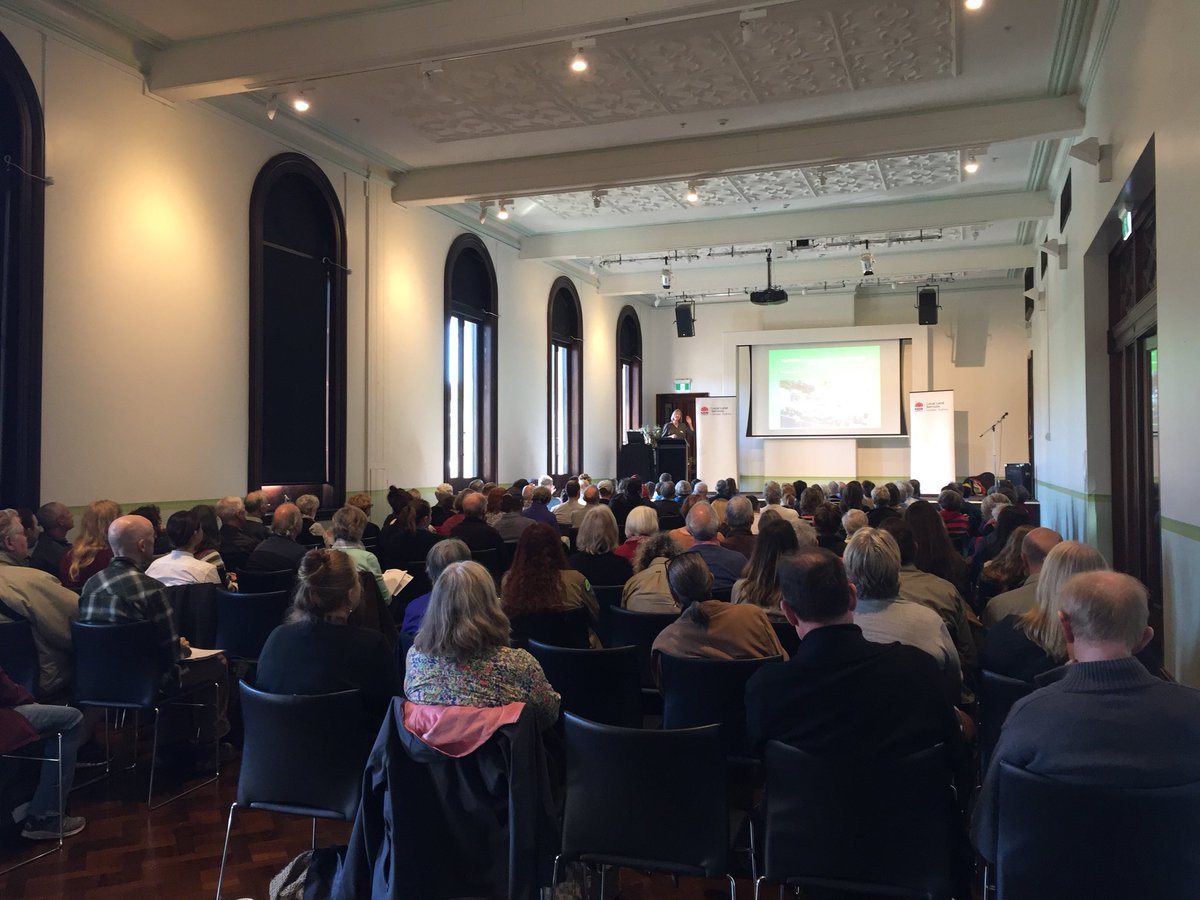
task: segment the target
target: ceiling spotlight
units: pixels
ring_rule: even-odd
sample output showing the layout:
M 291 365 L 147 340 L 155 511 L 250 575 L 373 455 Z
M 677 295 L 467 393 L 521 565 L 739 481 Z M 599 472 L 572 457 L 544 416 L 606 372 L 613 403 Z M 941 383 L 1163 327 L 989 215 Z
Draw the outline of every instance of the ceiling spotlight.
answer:
M 871 253 L 869 247 L 869 241 L 865 241 L 865 250 L 860 256 L 860 261 L 862 268 L 864 277 L 874 275 L 875 257 Z
M 574 55 L 570 62 L 569 67 L 570 71 L 575 74 L 581 74 L 587 71 L 589 67 L 589 63 L 583 52 L 585 50 L 595 46 L 595 38 L 584 38 L 573 41 L 572 48 L 574 51 Z
M 606 195 L 607 191 L 601 190 L 593 190 L 591 194 L 592 203 L 594 209 L 600 209 L 602 200 L 602 198 Z
M 479 207 L 479 224 L 486 224 L 487 208 L 487 204 L 483 202 L 480 202 Z
M 311 107 L 311 103 L 305 96 L 303 92 L 300 92 L 298 96 L 292 100 L 292 105 L 295 111 L 303 113 L 309 111 Z
M 268 120 L 272 120 L 275 118 L 278 108 L 278 95 L 272 94 L 268 100 L 266 106 L 266 113 Z
M 964 164 L 963 168 L 966 173 L 971 175 L 976 174 L 979 170 L 980 166 L 974 153 L 969 155 L 967 162 Z
M 970 11 L 979 11 L 984 5 L 984 0 L 964 0 L 964 8 Z
M 669 264 L 669 257 L 664 257 L 664 266 L 661 272 L 661 285 L 664 290 L 670 290 L 672 283 L 672 271 Z
M 699 192 L 700 182 L 693 181 L 688 183 L 688 187 L 686 197 L 687 202 L 692 203 L 698 203 L 700 198 Z
M 507 220 L 509 217 L 509 212 L 505 201 L 498 201 L 498 207 L 497 218 L 503 221 Z

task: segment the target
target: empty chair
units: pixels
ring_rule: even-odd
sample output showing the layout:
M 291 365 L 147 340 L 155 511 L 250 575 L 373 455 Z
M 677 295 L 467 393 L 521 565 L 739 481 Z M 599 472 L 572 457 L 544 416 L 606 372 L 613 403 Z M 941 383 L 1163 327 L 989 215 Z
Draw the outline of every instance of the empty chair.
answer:
M 950 898 L 953 888 L 950 838 L 956 815 L 949 764 L 942 744 L 897 760 L 866 760 L 824 759 L 776 741 L 769 741 L 765 753 L 766 776 L 765 833 L 753 841 L 764 862 L 755 886 L 756 899 L 764 881 L 780 885 L 813 886 L 859 892 L 872 896 Z
M 1067 783 L 1025 771 L 1000 760 L 999 765 L 998 839 L 995 877 L 999 900 L 1102 900 L 1137 897 L 1172 900 L 1197 897 L 1200 874 L 1200 782 L 1174 787 L 1135 789 L 1119 789 Z
M 286 569 L 270 571 L 247 571 L 239 572 L 237 578 L 239 590 L 246 593 L 269 593 L 281 591 L 290 592 L 294 586 L 296 577 L 296 569 Z
M 628 729 L 586 721 L 569 713 L 564 716 L 568 790 L 563 825 L 561 854 L 555 859 L 554 882 L 561 863 L 577 861 L 699 877 L 728 879 L 731 899 L 736 900 L 736 883 L 729 873 L 729 813 L 725 768 L 718 727 L 712 726 L 675 731 Z
M 663 728 L 684 728 L 710 724 L 720 724 L 723 749 L 727 755 L 748 758 L 752 756 L 746 727 L 745 686 L 750 677 L 765 664 L 779 661 L 782 657 L 736 660 L 685 658 L 659 653 L 663 701 Z
M 165 696 L 158 695 L 165 669 L 156 637 L 156 623 L 147 621 L 124 624 L 95 624 L 72 621 L 71 628 L 76 660 L 76 703 L 81 707 L 155 712 L 152 751 L 147 803 L 153 810 L 216 780 L 220 756 L 214 752 L 214 771 L 212 777 L 183 791 L 155 806 L 152 802 L 161 708 L 173 704 L 193 705 L 207 701 L 210 689 L 214 717 L 213 730 L 216 734 L 220 707 L 219 687 L 216 683 L 196 685 Z M 135 762 L 136 766 L 136 727 L 135 723 Z
M 12 681 L 22 686 L 31 693 L 36 694 L 39 666 L 36 646 L 33 639 L 31 625 L 27 619 L 19 619 L 15 621 L 0 623 L 0 665 Z
M 642 723 L 640 678 L 636 648 L 631 646 L 608 649 L 577 649 L 552 646 L 530 640 L 527 649 L 538 660 L 551 686 L 562 696 L 561 709 L 590 721 L 638 729 Z
M 510 617 L 512 637 L 512 646 L 524 648 L 531 639 L 553 646 L 586 649 L 589 645 L 590 618 L 588 610 L 582 606 L 570 610 L 524 614 Z
M 370 748 L 345 736 L 361 731 L 363 704 L 358 690 L 316 695 L 277 695 L 258 691 L 243 682 L 239 684 L 245 731 L 237 798 L 230 808 L 216 895 L 219 900 L 235 810 L 239 807 L 312 817 L 314 849 L 317 818 L 353 821 L 359 804 L 363 770 Z
M 1035 685 L 982 669 L 981 674 L 978 705 L 980 772 L 985 773 L 1004 721 L 1014 703 L 1035 689 Z
M 257 660 L 270 633 L 281 623 L 290 603 L 289 593 L 277 592 L 257 594 L 247 593 L 233 593 L 218 589 L 216 593 L 217 607 L 217 647 L 223 650 L 231 657 L 249 660 Z
M 640 675 L 643 693 L 643 709 L 649 712 L 661 709 L 661 699 L 655 681 L 651 657 L 652 646 L 659 633 L 678 618 L 678 613 L 646 613 L 632 612 L 618 606 L 610 608 L 609 646 L 635 646 L 637 650 Z
M 599 621 L 597 632 L 602 644 L 610 646 L 612 616 L 608 612 L 615 607 L 620 607 L 624 585 L 592 585 L 592 590 L 596 597 L 599 610 Z

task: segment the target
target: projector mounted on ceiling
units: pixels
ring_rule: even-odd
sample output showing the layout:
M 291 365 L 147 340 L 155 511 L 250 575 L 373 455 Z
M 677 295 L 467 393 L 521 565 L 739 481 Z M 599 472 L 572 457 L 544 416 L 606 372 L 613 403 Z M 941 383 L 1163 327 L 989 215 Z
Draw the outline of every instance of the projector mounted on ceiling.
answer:
M 772 252 L 769 248 L 766 252 L 767 266 L 767 289 L 759 291 L 751 291 L 749 300 L 755 305 L 778 305 L 788 301 L 788 293 L 782 289 L 772 286 L 771 272 Z

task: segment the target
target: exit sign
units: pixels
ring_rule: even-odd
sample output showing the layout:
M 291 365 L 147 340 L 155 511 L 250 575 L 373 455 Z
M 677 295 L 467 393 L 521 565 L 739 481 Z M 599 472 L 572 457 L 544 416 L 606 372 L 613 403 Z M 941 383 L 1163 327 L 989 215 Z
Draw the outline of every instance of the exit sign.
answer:
M 675 384 L 675 392 L 685 392 L 690 391 L 691 385 L 691 379 L 676 379 Z

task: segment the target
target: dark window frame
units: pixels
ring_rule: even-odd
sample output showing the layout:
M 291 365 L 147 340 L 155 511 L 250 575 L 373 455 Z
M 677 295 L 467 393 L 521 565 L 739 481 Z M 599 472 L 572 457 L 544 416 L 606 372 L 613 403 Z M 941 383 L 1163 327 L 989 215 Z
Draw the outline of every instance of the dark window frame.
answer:
M 444 271 L 444 295 L 443 362 L 444 382 L 443 479 L 457 488 L 465 485 L 477 477 L 485 481 L 496 481 L 498 465 L 497 441 L 498 407 L 498 285 L 493 260 L 482 240 L 476 234 L 464 233 L 456 238 L 448 249 Z M 478 381 L 476 388 L 481 413 L 477 443 L 478 472 L 467 476 L 461 469 L 459 477 L 451 478 L 449 465 L 451 384 L 447 347 L 451 319 L 454 315 L 479 324 L 476 366 Z M 481 306 L 454 300 L 453 274 L 458 259 L 468 251 L 478 255 L 485 269 L 488 285 L 488 295 Z M 459 405 L 463 394 L 459 391 Z
M 625 439 L 622 417 L 623 386 L 622 375 L 622 367 L 627 364 L 631 365 L 631 373 L 637 377 L 631 378 L 630 398 L 631 414 L 631 428 L 637 428 L 642 416 L 642 358 L 643 338 L 639 318 L 634 307 L 627 305 L 620 310 L 617 319 L 615 347 L 616 345 L 616 421 L 617 441 L 616 445 L 619 449 Z M 626 325 L 631 320 L 636 331 L 636 348 L 626 347 L 623 338 Z
M 547 308 L 548 381 L 547 388 L 547 472 L 553 476 L 576 475 L 583 471 L 583 353 L 584 331 L 582 307 L 577 288 L 568 276 L 559 276 L 551 286 Z M 566 457 L 568 472 L 554 472 L 555 429 L 554 352 L 556 347 L 566 348 L 567 352 L 567 438 Z M 555 331 L 555 310 L 560 303 L 568 305 L 575 328 L 569 332 Z
M 248 471 L 248 490 L 263 488 L 264 368 L 264 346 L 266 341 L 264 256 L 266 203 L 271 191 L 283 177 L 300 174 L 315 188 L 329 214 L 334 251 L 329 263 L 330 314 L 327 323 L 331 355 L 327 393 L 328 422 L 326 434 L 327 480 L 322 484 L 276 485 L 275 494 L 291 493 L 290 488 L 319 494 L 324 509 L 341 506 L 345 493 L 346 448 L 347 267 L 347 242 L 344 215 L 335 190 L 322 169 L 311 159 L 299 153 L 283 153 L 270 158 L 260 171 L 253 185 L 250 202 L 250 283 L 249 324 L 250 346 Z M 281 497 L 272 497 L 273 504 L 280 502 Z

